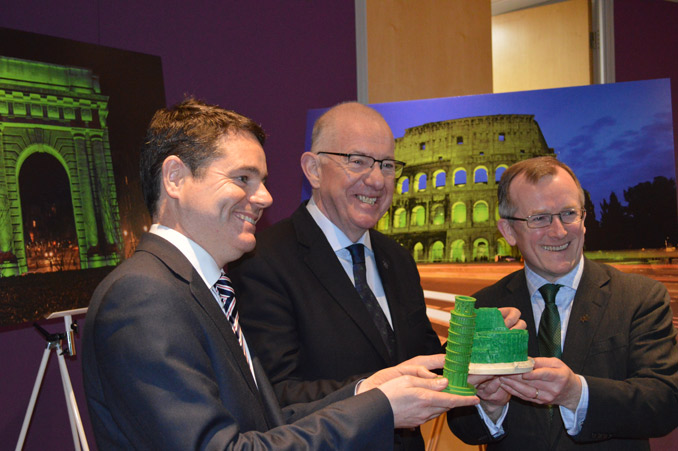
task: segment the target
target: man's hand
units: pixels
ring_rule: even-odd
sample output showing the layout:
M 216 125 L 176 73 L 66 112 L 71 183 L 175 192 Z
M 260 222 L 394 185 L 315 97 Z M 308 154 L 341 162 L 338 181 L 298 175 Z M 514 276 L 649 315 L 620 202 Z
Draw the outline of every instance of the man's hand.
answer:
M 521 374 L 500 377 L 502 388 L 509 393 L 524 400 L 538 404 L 552 404 L 565 407 L 572 411 L 575 411 L 581 396 L 581 382 L 579 378 L 564 362 L 556 358 L 539 358 L 534 358 L 535 364 L 533 371 Z
M 358 387 L 357 394 L 378 387 L 382 384 L 400 376 L 409 375 L 415 376 L 421 378 L 427 378 L 431 379 L 439 376 L 429 370 L 434 369 L 439 369 L 443 367 L 445 356 L 444 354 L 430 355 L 418 356 L 403 362 L 396 366 L 383 369 L 375 373 L 363 381 Z
M 480 406 L 492 421 L 496 422 L 501 415 L 504 407 L 509 401 L 511 396 L 508 392 L 503 389 L 500 378 L 493 376 L 469 375 L 468 382 L 474 385 L 477 391 L 476 395 L 480 398 Z
M 516 308 L 512 307 L 504 307 L 498 309 L 501 313 L 505 323 L 506 327 L 510 329 L 526 329 L 526 323 L 524 320 L 520 319 L 521 315 L 520 311 Z
M 384 369 L 374 374 L 362 382 L 358 389 L 358 394 L 376 387 L 383 392 L 390 402 L 394 417 L 395 428 L 406 428 L 415 427 L 424 423 L 455 407 L 473 405 L 479 402 L 478 398 L 474 396 L 461 396 L 441 392 L 448 384 L 447 380 L 429 371 L 444 366 L 444 354 L 427 356 L 419 356 L 404 362 L 394 367 Z
M 448 385 L 448 381 L 444 378 L 425 379 L 412 376 L 401 376 L 377 387 L 388 397 L 394 416 L 394 423 L 396 428 L 408 428 L 420 425 L 455 407 L 475 405 L 480 401 L 474 396 L 463 396 L 440 392 Z

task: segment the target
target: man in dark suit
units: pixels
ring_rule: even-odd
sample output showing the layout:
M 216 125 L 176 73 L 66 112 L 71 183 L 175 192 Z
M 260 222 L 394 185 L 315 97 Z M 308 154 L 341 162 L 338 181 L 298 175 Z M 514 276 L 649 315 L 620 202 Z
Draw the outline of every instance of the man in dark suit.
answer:
M 391 204 L 395 182 L 405 164 L 394 159 L 394 139 L 389 126 L 377 111 L 357 103 L 344 103 L 332 108 L 317 120 L 312 133 L 312 149 L 301 156 L 302 169 L 312 188 L 312 200 L 303 204 L 288 218 L 257 235 L 257 249 L 229 268 L 236 287 L 249 301 L 241 310 L 243 324 L 251 344 L 260 356 L 280 401 L 284 405 L 318 399 L 351 381 L 420 354 L 434 354 L 445 352 L 428 319 L 418 271 L 410 254 L 393 240 L 372 229 Z M 419 429 L 397 430 L 394 442 L 397 449 L 423 449 L 424 443 Z M 349 249 L 357 246 L 364 254 L 363 275 L 356 273 L 356 263 Z M 510 326 L 518 322 L 519 311 L 505 311 Z M 363 276 L 366 280 L 372 299 L 366 301 Z
M 451 413 L 454 432 L 467 443 L 489 443 L 488 449 L 555 449 L 562 450 L 586 448 L 600 450 L 649 449 L 648 437 L 665 435 L 678 425 L 678 351 L 667 290 L 661 283 L 638 275 L 623 273 L 607 265 L 591 261 L 583 256 L 585 228 L 584 192 L 571 169 L 551 156 L 517 162 L 503 174 L 499 186 L 499 229 L 509 244 L 517 246 L 525 260 L 525 268 L 476 293 L 476 307 L 511 306 L 522 311 L 529 331 L 528 353 L 536 357 L 533 371 L 522 375 L 502 376 L 479 385 L 478 395 L 487 420 L 481 421 L 476 408 Z
M 233 290 L 221 268 L 255 246 L 255 224 L 273 200 L 264 185 L 267 173 L 263 148 L 264 132 L 256 123 L 240 115 L 190 99 L 172 109 L 158 111 L 152 120 L 141 155 L 141 177 L 145 200 L 154 222 L 133 256 L 113 271 L 97 288 L 90 305 L 83 337 L 83 365 L 85 392 L 99 449 L 291 449 L 391 449 L 393 427 L 413 427 L 457 405 L 471 405 L 478 400 L 438 392 L 448 384 L 427 370 L 442 366 L 441 355 L 417 358 L 344 387 L 317 402 L 280 409 L 273 390 L 240 328 Z M 241 296 L 237 305 L 247 304 Z

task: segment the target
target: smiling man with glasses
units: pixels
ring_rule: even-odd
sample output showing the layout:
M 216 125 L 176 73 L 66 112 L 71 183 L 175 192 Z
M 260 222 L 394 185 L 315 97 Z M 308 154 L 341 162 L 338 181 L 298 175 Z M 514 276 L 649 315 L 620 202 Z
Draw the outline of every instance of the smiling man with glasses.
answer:
M 667 289 L 661 283 L 639 275 L 623 273 L 609 266 L 585 258 L 583 254 L 585 227 L 584 191 L 571 169 L 553 157 L 539 157 L 515 163 L 502 176 L 498 189 L 500 219 L 496 225 L 508 243 L 519 248 L 526 266 L 475 294 L 477 307 L 516 307 L 522 312 L 529 332 L 528 355 L 535 357 L 534 371 L 522 375 L 500 376 L 477 386 L 484 418 L 474 409 L 453 410 L 453 432 L 467 443 L 488 443 L 487 450 L 518 449 L 565 450 L 586 448 L 595 450 L 649 449 L 648 438 L 665 435 L 678 425 L 678 350 Z
M 391 205 L 396 179 L 406 164 L 394 159 L 394 137 L 384 118 L 374 109 L 351 101 L 334 107 L 316 121 L 312 135 L 312 149 L 301 156 L 302 169 L 312 188 L 312 198 L 300 206 L 291 216 L 257 235 L 257 249 L 229 270 L 237 289 L 249 301 L 239 311 L 248 340 L 261 356 L 281 403 L 285 405 L 318 399 L 350 381 L 420 354 L 441 354 L 443 348 L 428 319 L 417 267 L 408 251 L 393 240 L 372 229 Z M 398 429 L 391 444 L 398 450 L 424 450 L 424 441 L 418 429 Z M 517 322 L 519 315 L 515 308 L 504 311 L 509 327 Z

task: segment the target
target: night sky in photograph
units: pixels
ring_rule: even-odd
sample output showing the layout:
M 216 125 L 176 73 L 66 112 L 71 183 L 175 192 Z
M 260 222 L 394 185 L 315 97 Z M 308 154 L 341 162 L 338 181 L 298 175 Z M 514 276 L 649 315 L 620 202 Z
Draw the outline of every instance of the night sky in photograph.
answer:
M 395 138 L 403 137 L 406 128 L 436 122 L 468 117 L 504 114 L 531 114 L 539 124 L 548 146 L 554 149 L 558 159 L 569 165 L 577 175 L 583 186 L 590 194 L 599 215 L 602 199 L 608 200 L 613 190 L 624 204 L 623 190 L 642 182 L 652 181 L 657 175 L 675 179 L 675 172 L 670 83 L 668 79 L 643 81 L 542 90 L 397 102 L 371 105 L 383 115 L 391 127 Z M 306 149 L 310 149 L 310 136 L 313 123 L 327 108 L 308 111 Z

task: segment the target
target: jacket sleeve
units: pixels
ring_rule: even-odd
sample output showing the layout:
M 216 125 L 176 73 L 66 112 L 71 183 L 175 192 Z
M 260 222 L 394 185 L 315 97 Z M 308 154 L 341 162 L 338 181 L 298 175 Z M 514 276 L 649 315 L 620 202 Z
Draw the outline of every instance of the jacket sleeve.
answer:
M 609 308 L 606 319 L 617 325 L 608 335 L 592 343 L 588 356 L 584 376 L 589 387 L 589 404 L 586 417 L 581 431 L 574 439 L 581 442 L 613 438 L 642 438 L 664 436 L 678 426 L 678 346 L 676 342 L 676 332 L 673 326 L 669 295 L 663 284 L 644 277 L 626 275 L 630 280 L 622 286 L 612 287 L 614 300 L 626 304 L 625 308 Z
M 338 402 L 330 404 L 330 399 L 286 413 L 290 423 L 271 428 L 251 423 L 266 415 L 257 396 L 252 394 L 243 376 L 207 315 L 183 296 L 187 291 L 133 273 L 111 285 L 86 321 L 86 345 L 82 352 L 90 355 L 83 364 L 89 406 L 99 445 L 102 449 L 267 449 L 365 449 L 391 446 L 393 439 L 393 417 L 388 399 L 377 389 L 358 396 L 337 395 Z

